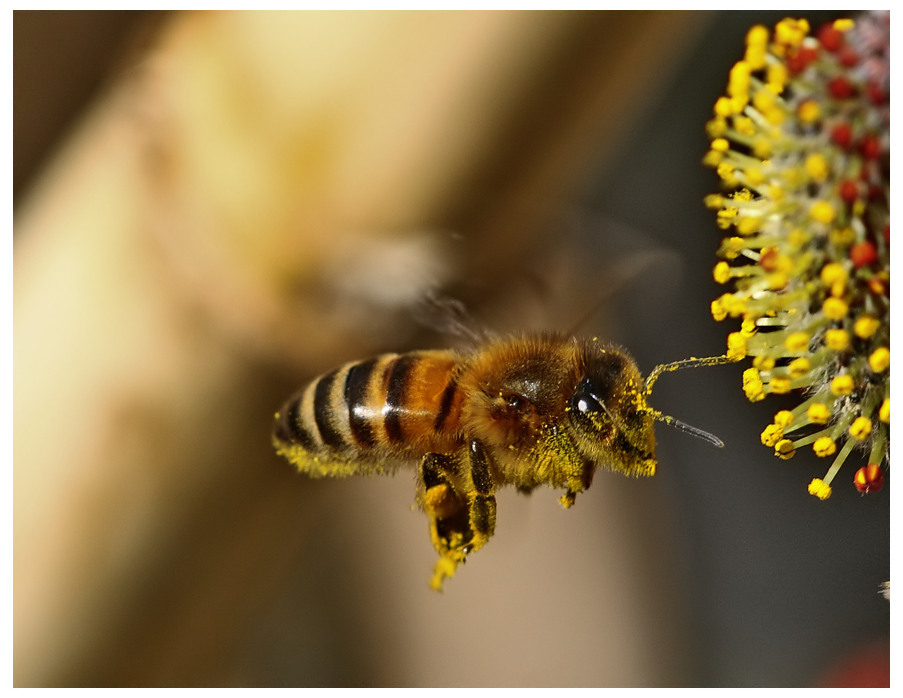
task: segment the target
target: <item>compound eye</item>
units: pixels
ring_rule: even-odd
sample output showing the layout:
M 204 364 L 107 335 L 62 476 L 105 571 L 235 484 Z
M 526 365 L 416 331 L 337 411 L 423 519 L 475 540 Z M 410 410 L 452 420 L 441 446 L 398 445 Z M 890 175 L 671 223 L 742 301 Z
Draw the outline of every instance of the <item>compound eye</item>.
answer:
M 584 378 L 578 386 L 571 398 L 571 408 L 578 413 L 585 415 L 604 412 L 605 408 L 600 400 L 596 395 L 591 382 L 588 378 Z

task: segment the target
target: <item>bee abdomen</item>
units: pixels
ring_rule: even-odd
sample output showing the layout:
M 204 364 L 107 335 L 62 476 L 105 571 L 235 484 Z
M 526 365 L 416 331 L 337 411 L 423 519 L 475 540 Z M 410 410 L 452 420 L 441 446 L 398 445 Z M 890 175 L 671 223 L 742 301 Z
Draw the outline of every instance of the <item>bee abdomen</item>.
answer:
M 373 392 L 373 384 L 388 365 L 398 357 L 391 354 L 377 357 L 366 361 L 349 363 L 314 380 L 290 399 L 277 416 L 274 432 L 274 440 L 284 453 L 303 471 L 315 469 L 314 464 L 337 459 L 347 460 L 359 457 L 377 445 L 378 410 L 373 410 L 368 396 Z
M 450 432 L 456 424 L 459 410 L 454 372 L 457 361 L 450 352 L 415 352 L 406 354 L 384 354 L 365 361 L 349 363 L 316 379 L 290 399 L 278 415 L 274 431 L 274 441 L 280 453 L 307 473 L 334 475 L 377 470 L 373 463 L 385 458 L 404 457 L 418 444 L 433 443 L 444 446 Z

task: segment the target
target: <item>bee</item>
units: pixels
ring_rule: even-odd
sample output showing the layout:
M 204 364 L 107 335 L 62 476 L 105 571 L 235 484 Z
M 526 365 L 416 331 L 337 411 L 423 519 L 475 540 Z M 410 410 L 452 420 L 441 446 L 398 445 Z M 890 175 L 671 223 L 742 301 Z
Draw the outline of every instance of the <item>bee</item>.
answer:
M 661 373 L 691 366 L 714 365 L 732 361 L 725 356 L 686 360 L 657 366 L 644 381 L 632 357 L 622 347 L 597 341 L 546 334 L 518 336 L 492 341 L 472 351 L 432 350 L 384 354 L 362 361 L 350 362 L 317 378 L 293 395 L 276 415 L 272 439 L 277 452 L 305 474 L 315 477 L 391 473 L 406 466 L 417 468 L 417 503 L 427 516 L 431 541 L 439 556 L 430 583 L 438 591 L 468 555 L 484 547 L 496 528 L 496 489 L 510 484 L 525 494 L 542 485 L 565 490 L 559 501 L 566 509 L 574 504 L 577 495 L 590 487 L 596 469 L 603 468 L 631 477 L 650 477 L 656 472 L 654 421 L 661 421 L 722 447 L 718 438 L 657 411 L 646 404 L 654 382 Z

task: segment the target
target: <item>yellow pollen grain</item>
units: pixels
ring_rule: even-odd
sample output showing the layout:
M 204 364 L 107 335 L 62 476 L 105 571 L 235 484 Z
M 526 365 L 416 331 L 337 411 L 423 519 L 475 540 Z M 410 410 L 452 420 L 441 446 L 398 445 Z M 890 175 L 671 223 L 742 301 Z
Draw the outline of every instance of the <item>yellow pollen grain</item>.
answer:
M 823 501 L 829 498 L 831 494 L 831 487 L 821 479 L 815 478 L 810 483 L 808 487 L 808 493 Z
M 827 318 L 837 321 L 841 320 L 847 315 L 848 309 L 847 303 L 840 299 L 841 298 L 831 297 L 825 300 L 822 310 Z
M 863 315 L 856 319 L 854 326 L 854 333 L 862 339 L 867 339 L 873 336 L 880 326 L 880 321 L 873 316 Z
M 825 336 L 825 343 L 832 351 L 844 351 L 850 346 L 850 338 L 849 334 L 846 330 L 838 328 L 834 328 L 826 331 Z
M 807 417 L 810 422 L 817 424 L 826 424 L 832 415 L 827 405 L 823 403 L 813 403 L 807 410 Z
M 879 419 L 884 423 L 889 424 L 890 420 L 890 402 L 889 398 L 885 398 L 879 410 Z
M 847 18 L 842 18 L 834 21 L 833 26 L 837 31 L 844 32 L 848 31 L 855 26 L 855 21 L 851 19 Z
M 885 371 L 889 368 L 890 354 L 888 347 L 880 347 L 871 353 L 868 359 L 869 366 L 874 373 L 881 373 Z
M 852 393 L 855 385 L 852 376 L 846 374 L 842 374 L 834 377 L 831 381 L 830 386 L 830 390 L 832 394 L 839 397 L 849 395 Z
M 850 435 L 858 440 L 865 440 L 871 432 L 872 428 L 872 423 L 870 419 L 864 416 L 860 416 L 852 423 L 849 429 Z
M 832 438 L 825 436 L 816 440 L 813 445 L 813 450 L 818 457 L 828 457 L 832 455 L 836 452 L 836 444 Z

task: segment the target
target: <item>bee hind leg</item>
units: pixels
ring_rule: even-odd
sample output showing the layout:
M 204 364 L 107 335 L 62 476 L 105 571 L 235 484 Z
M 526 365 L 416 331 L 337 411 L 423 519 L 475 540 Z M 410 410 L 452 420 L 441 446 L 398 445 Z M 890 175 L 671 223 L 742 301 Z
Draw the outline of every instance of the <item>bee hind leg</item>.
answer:
M 487 461 L 481 445 L 474 441 L 466 457 L 460 460 L 451 455 L 431 453 L 426 455 L 421 462 L 421 473 L 424 485 L 422 506 L 430 521 L 431 540 L 440 557 L 435 566 L 430 586 L 440 592 L 445 579 L 453 576 L 459 564 L 465 561 L 467 555 L 482 547 L 494 532 L 496 507 L 493 484 L 489 474 Z M 458 467 L 462 461 L 467 465 L 463 468 Z
M 424 487 L 421 497 L 421 506 L 428 517 L 431 542 L 440 556 L 431 583 L 433 589 L 441 592 L 443 580 L 454 574 L 458 564 L 464 560 L 468 551 L 467 547 L 472 537 L 469 524 L 469 516 L 466 498 L 459 494 L 454 484 L 458 478 L 458 462 L 456 458 L 447 454 L 427 453 L 421 462 L 421 476 Z

